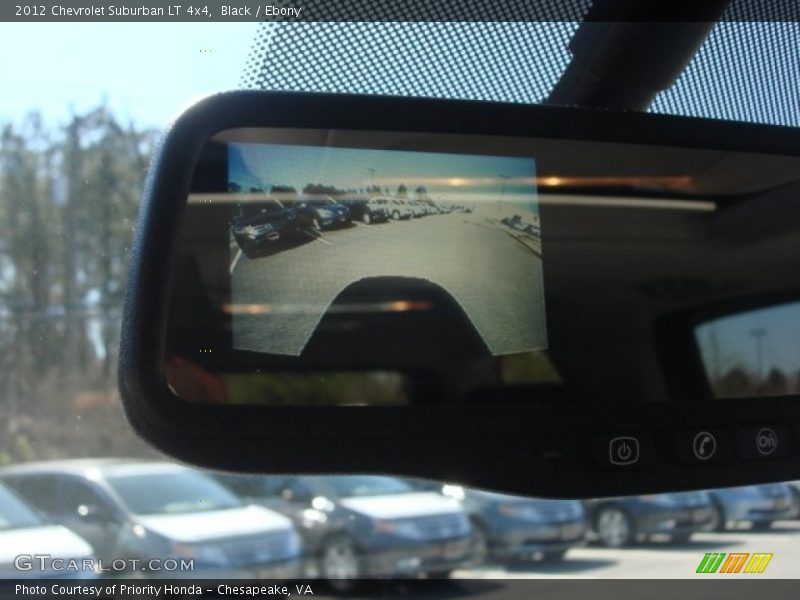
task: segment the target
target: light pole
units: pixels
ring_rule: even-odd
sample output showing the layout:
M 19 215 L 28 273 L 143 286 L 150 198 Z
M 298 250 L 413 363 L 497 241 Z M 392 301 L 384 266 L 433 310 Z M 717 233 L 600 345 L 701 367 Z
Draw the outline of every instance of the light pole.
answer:
M 756 343 L 757 367 L 757 377 L 759 383 L 762 380 L 763 376 L 763 339 L 768 334 L 767 329 L 763 327 L 750 329 L 750 335 L 755 339 Z
M 498 204 L 498 212 L 502 214 L 502 205 L 504 197 L 507 181 L 512 177 L 502 174 L 498 176 L 502 181 L 501 193 L 500 198 Z

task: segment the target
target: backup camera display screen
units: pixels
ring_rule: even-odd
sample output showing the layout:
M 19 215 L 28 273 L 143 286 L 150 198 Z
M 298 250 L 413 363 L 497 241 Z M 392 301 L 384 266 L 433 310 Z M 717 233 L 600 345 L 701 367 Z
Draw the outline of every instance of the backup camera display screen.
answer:
M 343 329 L 332 333 L 347 335 L 347 327 L 359 327 L 358 315 L 404 318 L 408 314 L 436 310 L 447 305 L 476 335 L 488 355 L 494 356 L 538 350 L 546 347 L 540 231 L 533 158 L 362 148 L 260 143 L 229 143 L 227 197 L 233 208 L 230 232 L 231 316 L 234 349 L 301 357 L 317 335 L 329 335 L 331 326 Z M 387 330 L 382 326 L 368 332 L 378 353 Z M 413 353 L 414 332 L 405 332 L 403 352 Z M 341 317 L 326 325 L 325 316 Z

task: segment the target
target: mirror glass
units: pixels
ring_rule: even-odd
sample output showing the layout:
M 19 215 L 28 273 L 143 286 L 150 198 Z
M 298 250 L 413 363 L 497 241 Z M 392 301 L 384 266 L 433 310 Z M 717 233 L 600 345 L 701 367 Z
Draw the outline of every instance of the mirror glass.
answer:
M 789 302 L 724 315 L 698 326 L 695 331 L 707 377 L 715 397 L 722 398 L 769 396 L 800 394 L 800 302 Z
M 174 273 L 164 361 L 168 383 L 177 396 L 190 401 L 239 404 L 400 406 L 412 404 L 665 401 L 670 399 L 652 331 L 656 319 L 691 305 L 723 301 L 731 293 L 754 292 L 781 284 L 755 260 L 740 262 L 748 244 L 738 241 L 723 252 L 709 249 L 727 234 L 724 224 L 737 219 L 744 199 L 792 190 L 800 170 L 797 158 L 737 152 L 586 141 L 378 131 L 242 128 L 221 132 L 208 141 L 196 168 L 174 252 Z

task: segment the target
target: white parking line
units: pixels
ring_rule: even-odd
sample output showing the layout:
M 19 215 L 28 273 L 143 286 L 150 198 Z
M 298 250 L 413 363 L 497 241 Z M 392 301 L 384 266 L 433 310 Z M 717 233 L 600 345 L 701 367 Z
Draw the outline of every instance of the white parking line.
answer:
M 307 231 L 306 233 L 316 241 L 326 245 L 331 245 L 334 243 L 324 238 L 321 233 L 316 234 L 316 235 L 311 232 Z
M 239 249 L 235 257 L 231 263 L 229 270 L 229 274 L 232 275 L 242 255 L 242 251 L 243 250 Z

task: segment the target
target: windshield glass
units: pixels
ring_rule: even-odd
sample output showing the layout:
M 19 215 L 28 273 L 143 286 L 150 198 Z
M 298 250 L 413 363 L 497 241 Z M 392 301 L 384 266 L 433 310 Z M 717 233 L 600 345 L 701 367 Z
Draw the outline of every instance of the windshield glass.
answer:
M 9 490 L 0 483 L 0 531 L 34 527 L 42 525 L 41 519 L 17 497 Z
M 132 513 L 143 515 L 175 514 L 216 511 L 241 507 L 242 503 L 239 499 L 217 483 L 202 474 L 189 471 L 171 471 L 151 474 L 111 475 L 107 477 L 108 483 L 119 495 Z
M 182 109 L 204 95 L 236 89 L 378 94 L 542 103 L 571 61 L 570 39 L 580 24 L 574 19 L 533 22 L 247 22 L 0 22 L 0 231 L 0 468 L 52 460 L 125 458 L 152 459 L 158 453 L 133 434 L 122 413 L 117 385 L 120 321 L 136 221 L 147 171 L 162 133 Z M 357 572 L 368 561 L 342 562 L 349 548 L 321 546 L 342 523 L 326 503 L 288 492 L 280 513 L 292 520 L 305 545 L 301 577 L 321 578 L 317 557 L 327 556 L 345 575 L 435 582 L 439 577 L 493 581 L 480 589 L 491 595 L 509 579 L 570 578 L 707 578 L 697 571 L 706 554 L 771 553 L 767 577 L 799 578 L 800 482 L 701 491 L 679 509 L 645 496 L 581 501 L 582 511 L 568 510 L 558 501 L 522 509 L 501 493 L 482 505 L 454 478 L 423 489 L 454 499 L 477 526 L 464 540 L 393 546 L 374 574 Z M 739 252 L 736 270 L 703 278 L 694 276 L 693 255 L 684 253 L 715 216 L 660 210 L 676 224 L 662 235 L 641 209 L 626 230 L 602 229 L 594 237 L 614 241 L 604 258 L 592 252 L 594 239 L 573 235 L 568 219 L 547 231 L 554 243 L 544 253 L 586 266 L 591 295 L 555 261 L 546 276 L 562 283 L 564 294 L 554 294 L 553 331 L 564 354 L 575 346 L 580 367 L 562 372 L 543 360 L 503 363 L 503 376 L 513 383 L 537 382 L 536 394 L 548 402 L 573 401 L 564 391 L 587 386 L 583 371 L 633 394 L 651 383 L 661 395 L 664 378 L 644 325 L 623 329 L 624 343 L 609 349 L 608 341 L 647 309 L 639 302 L 650 293 L 659 307 L 678 297 L 693 307 L 701 294 L 738 293 L 751 277 L 756 258 L 773 246 L 765 227 Z M 729 22 L 718 24 L 676 84 L 658 95 L 650 111 L 800 125 L 800 33 L 797 23 Z M 708 380 L 718 398 L 800 390 L 797 319 L 766 312 L 703 324 L 695 333 Z M 128 535 L 129 549 L 116 545 L 120 524 L 88 510 L 97 497 L 48 484 L 12 495 L 0 485 L 0 575 L 18 576 L 5 557 L 44 551 L 29 538 L 5 544 L 16 529 L 54 522 L 62 523 L 110 562 L 128 555 L 149 559 L 163 551 L 151 545 L 152 535 Z M 237 487 L 231 493 L 193 470 L 112 475 L 107 481 L 133 514 L 203 515 L 202 525 L 237 541 L 207 550 L 225 563 L 263 563 L 264 552 L 239 542 L 258 530 L 251 522 L 232 532 L 224 510 L 244 505 Z M 367 168 L 356 191 L 385 206 L 384 223 L 364 224 L 357 208 L 350 208 L 353 225 L 323 232 L 305 231 L 298 242 L 309 253 L 345 247 L 360 236 L 392 236 L 413 242 L 415 228 L 435 228 L 438 219 L 470 222 L 471 204 L 428 196 L 447 215 L 425 216 L 426 196 L 409 187 L 404 196 Z M 415 495 L 401 478 L 347 475 L 319 478 L 332 496 L 365 498 L 352 504 L 372 505 L 373 525 L 385 517 L 431 515 L 431 496 Z M 280 180 L 272 189 L 233 188 L 243 218 L 279 212 L 278 199 L 298 221 L 314 212 L 297 207 L 300 200 L 324 208 L 351 190 L 315 181 L 307 190 Z M 322 372 L 304 379 L 289 371 L 260 383 L 257 396 L 321 401 L 317 379 L 335 383 L 336 397 L 358 405 L 366 378 Z M 679 257 L 691 277 L 677 270 L 663 280 L 621 267 L 628 253 L 651 254 L 661 266 L 662 248 Z M 401 403 L 408 390 L 402 376 L 381 372 L 367 380 L 393 404 Z M 302 264 L 311 275 L 300 282 L 312 291 L 325 271 L 349 270 L 353 263 L 311 259 Z M 280 264 L 282 253 L 249 259 L 231 241 L 230 271 Z M 543 205 L 551 224 L 586 198 L 553 193 Z M 589 338 L 582 338 L 583 311 L 605 298 L 604 326 Z M 496 223 L 498 232 L 523 249 L 525 221 Z M 588 225 L 621 208 L 612 195 L 606 208 L 585 207 L 578 221 Z M 455 598 L 474 594 L 469 586 L 437 587 L 427 596 Z M 281 228 L 283 218 L 240 224 L 257 235 Z M 463 542 L 471 554 L 431 566 L 425 556 L 455 552 Z M 259 485 L 281 499 L 286 477 L 268 476 Z M 783 273 L 777 265 L 756 275 L 796 279 L 796 268 Z M 424 262 L 439 269 L 447 257 L 430 252 Z M 728 245 L 708 245 L 705 252 L 717 259 Z M 597 366 L 609 355 L 617 369 L 612 374 Z M 197 571 L 180 573 L 180 577 L 207 577 Z M 583 13 L 593 2 L 574 0 Z M 508 279 L 509 289 L 520 290 L 519 280 Z M 630 364 L 644 369 L 631 379 Z M 744 222 L 767 216 L 748 213 Z M 787 249 L 797 240 L 786 234 Z

